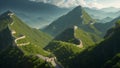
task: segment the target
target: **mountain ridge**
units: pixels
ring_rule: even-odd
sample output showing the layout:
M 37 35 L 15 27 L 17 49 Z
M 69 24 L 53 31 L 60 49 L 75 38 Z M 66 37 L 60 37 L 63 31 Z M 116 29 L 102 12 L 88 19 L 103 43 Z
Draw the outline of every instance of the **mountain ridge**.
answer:
M 51 36 L 47 36 L 47 34 L 43 33 L 38 30 L 31 28 L 22 22 L 13 12 L 9 11 L 8 11 L 6 12 L 1 15 L 0 16 L 0 25 L 3 25 L 1 26 L 3 27 L 0 26 L 0 42 L 1 40 L 0 45 L 0 59 L 1 57 L 0 62 L 1 62 L 0 65 L 1 68 L 10 68 L 8 67 L 15 68 L 27 68 L 25 67 L 31 68 L 35 67 L 38 68 L 42 67 L 43 68 L 52 68 L 52 65 L 48 62 L 47 62 L 44 60 L 36 56 L 36 54 L 40 54 L 46 56 L 50 55 L 49 54 L 48 52 L 43 49 L 41 45 L 46 45 L 41 43 L 44 42 L 45 39 L 49 41 L 50 37 Z M 40 36 L 44 36 L 41 34 L 43 34 L 47 37 L 49 38 L 41 37 L 41 39 L 43 40 L 38 39 L 40 38 Z M 30 43 L 28 44 L 24 44 L 27 42 L 30 41 Z M 36 40 L 34 41 L 33 42 L 34 38 L 33 38 L 34 36 Z M 38 40 L 40 43 L 37 42 Z M 34 43 L 36 42 L 39 44 Z M 31 34 L 33 35 L 30 35 Z M 36 38 L 37 37 L 39 38 Z M 29 64 L 31 65 L 28 65 Z
M 57 35 L 63 31 L 67 28 L 74 26 L 77 26 L 82 29 L 89 32 L 99 33 L 97 34 L 101 33 L 91 24 L 94 24 L 95 23 L 93 19 L 87 14 L 81 6 L 79 6 L 73 9 L 73 10 L 69 12 L 65 15 L 52 22 L 52 23 L 43 29 L 43 31 L 48 33 L 52 35 L 52 36 L 56 36 Z

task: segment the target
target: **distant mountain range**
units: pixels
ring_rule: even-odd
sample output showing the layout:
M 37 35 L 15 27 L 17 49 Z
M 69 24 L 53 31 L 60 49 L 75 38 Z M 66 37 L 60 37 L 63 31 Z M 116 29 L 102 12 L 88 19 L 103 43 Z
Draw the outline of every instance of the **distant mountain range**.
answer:
M 91 15 L 92 18 L 94 19 L 99 19 L 99 20 L 102 20 L 107 17 L 113 18 L 111 20 L 117 17 L 120 16 L 120 9 L 117 9 L 117 8 L 104 8 L 104 9 L 101 9 L 99 10 L 99 9 L 85 8 L 86 12 Z M 109 9 L 109 10 L 108 9 Z M 105 11 L 106 10 L 106 11 Z M 108 10 L 108 11 L 107 11 Z
M 30 1 L 28 0 L 9 0 L 11 1 L 7 0 L 1 0 L 0 5 L 0 9 L 2 12 L 8 10 L 8 9 L 13 11 L 25 22 L 30 26 L 32 27 L 39 28 L 44 26 L 48 24 L 54 20 L 58 17 L 64 14 L 68 11 L 70 10 L 65 8 L 60 8 L 56 6 L 53 5 L 40 2 L 39 3 Z
M 23 0 L 19 1 L 14 0 L 8 1 L 10 0 L 1 0 L 0 4 L 0 8 L 1 12 L 0 13 L 2 13 L 4 11 L 9 10 L 7 9 L 14 11 L 17 15 L 18 16 L 25 22 L 30 26 L 36 28 L 42 28 L 46 26 L 51 23 L 51 22 L 55 20 L 59 17 L 65 14 L 71 10 L 71 8 L 60 8 L 54 5 L 48 4 L 41 2 L 37 3 L 39 2 L 34 2 L 27 0 Z M 111 18 L 111 20 L 115 18 L 116 17 L 120 16 L 120 12 L 119 9 L 115 8 L 111 8 L 113 7 L 110 8 L 106 8 L 98 10 L 97 9 L 89 8 L 85 8 L 86 12 L 94 19 L 98 19 L 97 22 L 98 22 L 106 23 L 106 21 L 101 21 L 104 20 L 104 18 L 109 17 Z M 106 10 L 110 9 L 108 10 L 110 10 L 110 12 Z
M 108 12 L 116 12 L 120 11 L 120 8 L 109 7 L 107 8 L 100 9 L 101 11 Z
M 103 37 L 106 33 L 106 31 L 114 26 L 116 21 L 118 21 L 120 18 L 120 17 L 116 17 L 116 18 L 109 22 L 105 23 L 95 23 L 94 25 L 97 29 L 103 33 Z
M 18 16 L 25 22 L 30 26 L 36 28 L 42 28 L 46 26 L 51 23 L 51 22 L 55 20 L 59 17 L 65 14 L 72 9 L 70 8 L 60 8 L 54 5 L 43 3 L 41 2 L 37 3 L 39 2 L 34 2 L 27 0 L 22 0 L 18 1 L 14 0 L 8 1 L 10 0 L 1 0 L 0 4 L 0 8 L 1 12 L 0 13 L 2 13 L 4 11 L 9 10 L 7 9 L 14 11 L 17 15 Z M 111 8 L 113 7 L 110 8 L 106 8 L 98 10 L 96 9 L 89 8 L 85 8 L 86 12 L 94 19 L 99 19 L 99 20 L 103 19 L 102 20 L 107 17 L 110 17 L 111 19 L 111 20 L 120 15 L 120 13 L 119 9 L 115 8 Z M 109 9 L 110 11 L 111 12 L 106 11 Z M 101 22 L 100 20 L 99 22 Z M 105 24 L 105 21 L 104 22 Z

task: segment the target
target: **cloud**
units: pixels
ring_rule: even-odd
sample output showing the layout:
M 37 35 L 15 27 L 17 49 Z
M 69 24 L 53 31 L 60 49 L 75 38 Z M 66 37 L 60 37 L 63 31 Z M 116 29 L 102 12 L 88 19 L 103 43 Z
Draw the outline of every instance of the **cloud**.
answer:
M 29 1 L 42 2 L 47 3 L 55 5 L 59 7 L 63 7 L 67 8 L 74 7 L 80 5 L 84 7 L 85 7 L 94 8 L 92 7 L 96 8 L 101 9 L 101 8 L 110 7 L 118 7 L 119 9 L 120 5 L 119 3 L 120 1 L 119 0 L 113 1 L 115 0 L 31 0 Z
M 92 8 L 96 8 L 99 9 L 104 8 L 106 7 L 102 4 L 95 2 L 91 3 L 89 3 L 88 2 L 87 7 Z
M 85 0 L 29 0 L 32 1 L 41 2 L 48 3 L 61 7 L 66 7 L 66 8 L 78 6 L 78 5 L 85 6 L 86 4 Z

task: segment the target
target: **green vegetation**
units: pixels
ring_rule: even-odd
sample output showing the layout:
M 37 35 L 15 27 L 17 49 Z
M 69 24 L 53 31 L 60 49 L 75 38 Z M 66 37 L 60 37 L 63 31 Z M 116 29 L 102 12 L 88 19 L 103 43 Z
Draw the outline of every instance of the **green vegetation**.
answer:
M 109 60 L 105 63 L 103 67 L 106 68 L 120 68 L 120 53 L 118 53 L 118 54 L 114 56 L 111 60 Z
M 75 37 L 80 39 L 81 40 L 82 40 L 84 46 L 87 47 L 95 44 L 96 43 L 100 42 L 101 40 L 101 38 L 95 34 L 88 32 L 86 32 L 80 29 L 76 29 L 78 30 L 75 30 Z
M 31 28 L 25 24 L 18 18 L 17 17 L 16 15 L 9 11 L 7 11 L 7 12 L 1 15 L 0 18 L 0 59 L 1 57 L 0 62 L 0 68 L 53 68 L 50 63 L 47 62 L 43 60 L 36 56 L 38 54 L 45 56 L 47 56 L 51 53 L 46 52 L 43 48 L 44 47 L 47 45 L 52 38 L 48 35 L 36 29 Z M 29 44 L 24 44 L 27 43 L 28 43 L 29 41 Z M 14 30 L 14 34 L 13 32 Z
M 20 46 L 19 48 L 25 53 L 23 54 L 30 55 L 35 55 L 40 54 L 44 56 L 49 56 L 50 53 L 42 49 L 40 49 L 42 48 L 36 45 L 30 44 L 25 46 Z
M 51 42 L 47 47 L 44 48 L 47 50 L 51 52 L 57 57 L 58 61 L 59 61 L 65 66 L 65 65 L 69 65 L 69 61 L 71 61 L 75 56 L 76 58 L 76 54 L 77 55 L 84 49 L 81 49 L 74 44 L 69 43 L 60 41 L 55 41 Z M 67 68 L 68 68 L 68 67 L 64 67 Z
M 66 42 L 72 43 L 78 45 L 81 43 L 80 40 L 82 41 L 83 45 L 83 47 L 88 47 L 97 43 L 101 41 L 101 38 L 95 34 L 88 32 L 82 30 L 78 28 L 76 30 L 73 26 L 73 28 L 69 28 L 64 31 L 53 39 L 56 40 Z
M 6 47 L 7 49 L 7 47 L 12 45 L 13 39 L 10 31 L 8 27 L 7 27 L 9 23 L 10 25 L 11 20 L 12 21 L 10 17 L 6 15 L 6 13 L 5 13 L 1 15 L 0 16 L 0 51 L 4 50 Z
M 79 67 L 84 68 L 119 68 L 120 66 L 119 58 L 120 48 L 120 41 L 119 43 L 120 39 L 120 26 L 118 25 L 117 25 L 113 28 L 112 29 L 109 33 L 110 33 L 108 38 L 105 38 L 102 42 L 98 44 L 98 43 L 94 46 L 89 47 L 82 49 L 75 47 L 77 46 L 73 44 L 60 41 L 54 41 L 49 44 L 49 45 L 45 48 L 49 51 L 53 52 L 58 59 L 63 65 L 66 68 L 75 68 Z M 80 36 L 84 37 L 88 36 L 88 38 L 90 38 L 92 37 L 91 33 L 87 33 L 89 34 L 87 35 L 83 32 L 82 36 L 81 34 Z M 78 32 L 81 31 L 80 33 L 82 33 L 81 29 L 80 31 L 79 29 Z M 79 38 L 79 33 L 78 34 L 77 38 L 78 36 Z M 93 37 L 97 37 L 95 36 L 93 35 Z M 117 24 L 119 22 L 118 20 Z M 86 35 L 87 36 L 83 36 L 85 35 Z M 83 38 L 86 39 L 87 39 L 87 38 Z
M 31 28 L 25 24 L 19 19 L 18 20 L 17 16 L 13 15 L 15 16 L 12 17 L 13 21 L 12 25 L 9 25 L 9 27 L 11 31 L 15 31 L 16 33 L 15 32 L 14 36 L 16 39 L 21 37 L 24 36 L 25 36 L 25 38 L 18 40 L 17 41 L 18 46 L 19 44 L 30 43 L 29 45 L 21 46 L 20 47 L 23 51 L 25 54 L 41 54 L 45 56 L 48 56 L 49 54 L 49 53 L 44 51 L 42 48 L 46 46 L 49 42 L 51 39 L 52 38 L 48 35 L 36 29 Z
M 46 47 L 44 46 L 47 45 L 51 39 L 52 38 L 48 35 L 36 29 L 31 28 L 28 26 L 15 16 L 13 16 L 13 21 L 14 19 L 13 25 L 10 25 L 10 29 L 16 31 L 16 34 L 15 35 L 17 39 L 20 35 L 22 35 L 26 36 L 27 41 L 31 42 L 32 44 L 37 45 L 42 47 Z M 45 42 L 47 43 L 44 43 Z
M 89 24 L 93 22 L 94 23 L 96 21 L 92 20 L 92 19 L 84 9 L 82 11 L 83 16 L 83 20 L 84 24 Z
M 93 24 L 94 23 L 95 23 L 93 19 L 87 14 L 81 6 L 79 6 L 75 8 L 67 14 L 62 16 L 53 22 L 44 29 L 42 30 L 45 32 L 46 32 L 55 37 L 56 36 L 58 35 L 65 30 L 71 27 L 76 26 L 77 26 L 81 29 L 88 32 L 94 33 L 98 35 L 99 35 L 102 33 L 96 29 Z
M 16 47 L 10 47 L 8 48 L 4 51 L 0 52 L 0 59 L 1 57 L 0 62 L 0 68 L 53 68 L 51 64 L 46 62 L 41 59 L 40 59 L 37 57 L 33 55 L 28 55 L 30 56 L 23 55 L 25 54 L 20 51 L 22 50 L 20 50 Z
M 6 28 L 7 28 L 8 24 L 11 24 L 9 23 L 13 21 L 12 20 L 8 15 L 7 17 L 6 13 L 5 13 L 1 15 L 0 18 L 0 31 L 1 31 Z
M 120 32 L 120 26 L 119 28 L 117 27 L 118 28 L 115 27 L 112 32 L 112 36 L 111 34 L 110 37 L 106 39 L 99 44 L 98 44 L 95 46 L 91 48 L 88 48 L 83 51 L 70 62 L 69 63 L 71 64 L 65 66 L 70 66 L 68 68 L 70 67 L 71 68 L 79 67 L 84 68 L 91 68 L 89 67 L 94 68 L 102 68 L 100 67 L 106 68 L 110 68 L 108 67 L 103 67 L 106 62 L 111 59 L 117 54 L 120 53 L 120 45 L 119 47 L 120 43 L 119 40 L 120 42 L 120 36 L 119 38 Z M 114 64 L 110 64 L 110 65 L 114 66 L 116 63 Z M 117 61 L 113 61 L 113 63 L 115 62 Z M 117 66 L 119 65 L 118 63 Z M 75 65 L 74 63 L 75 61 Z M 109 66 L 109 64 L 107 65 Z
M 116 23 L 116 27 L 120 27 L 120 18 Z
M 102 40 L 100 36 L 105 32 L 99 32 L 105 29 L 100 30 L 96 29 L 95 25 L 94 24 L 94 20 L 85 12 L 81 6 L 79 6 L 77 7 L 67 14 L 61 17 L 45 28 L 47 32 L 54 36 L 55 37 L 52 41 L 52 37 L 36 29 L 32 28 L 31 28 L 25 24 L 14 14 L 11 17 L 9 13 L 13 13 L 9 11 L 5 13 L 0 16 L 0 68 L 53 68 L 53 66 L 45 60 L 49 60 L 44 57 L 44 61 L 42 58 L 38 57 L 38 55 L 53 57 L 57 57 L 57 59 L 51 59 L 57 62 L 58 61 L 66 68 L 120 68 L 120 20 L 117 21 L 115 27 L 109 29 L 103 40 Z M 79 47 L 82 42 L 83 47 Z M 105 27 L 105 28 L 109 26 L 110 27 L 108 23 Z M 70 28 L 74 26 L 77 26 L 73 28 Z M 110 25 L 112 24 L 114 23 L 110 23 Z

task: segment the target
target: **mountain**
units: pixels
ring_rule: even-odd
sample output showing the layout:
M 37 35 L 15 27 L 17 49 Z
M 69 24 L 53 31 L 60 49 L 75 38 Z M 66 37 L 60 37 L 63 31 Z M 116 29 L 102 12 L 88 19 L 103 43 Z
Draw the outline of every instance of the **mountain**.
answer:
M 119 63 L 120 57 L 120 53 L 119 53 L 117 54 L 113 57 L 113 58 L 109 60 L 104 64 L 104 68 L 119 68 L 120 66 L 119 65 L 120 61 Z
M 113 18 L 107 17 L 105 18 L 98 22 L 102 23 L 106 23 L 109 22 L 113 20 Z
M 49 47 L 44 48 L 47 49 L 53 52 L 61 63 L 62 63 L 63 66 L 67 68 L 74 68 L 78 67 L 83 68 L 102 68 L 100 67 L 105 68 L 117 68 L 115 67 L 119 68 L 119 61 L 120 45 L 119 47 L 120 43 L 120 36 L 119 38 L 120 32 L 120 21 L 119 19 L 116 23 L 116 24 L 112 29 L 112 31 L 110 28 L 110 32 L 108 29 L 108 33 L 106 35 L 104 40 L 98 44 L 94 45 L 96 46 L 89 47 L 85 49 L 77 49 L 79 48 L 74 45 L 66 42 L 58 41 L 54 41 L 49 44 Z
M 97 29 L 103 33 L 103 35 L 105 35 L 107 30 L 113 27 L 116 21 L 118 21 L 120 19 L 120 15 L 119 17 L 117 17 L 111 21 L 106 23 L 95 23 L 94 25 Z M 101 27 L 102 27 L 102 28 L 101 29 Z
M 28 26 L 23 22 L 11 11 L 8 11 L 6 12 L 1 15 L 0 16 L 0 59 L 1 57 L 0 62 L 1 62 L 0 64 L 0 68 L 22 68 L 20 67 L 24 68 L 28 67 L 29 68 L 37 67 L 38 68 L 43 67 L 43 68 L 45 67 L 50 68 L 51 64 L 50 65 L 49 67 L 49 62 L 45 63 L 47 62 L 45 60 L 38 57 L 36 56 L 39 54 L 44 56 L 48 56 L 50 53 L 44 50 L 43 47 L 45 47 L 45 45 L 47 45 L 52 38 L 48 35 L 36 29 L 31 28 Z M 45 42 L 47 43 L 44 43 Z M 31 65 L 28 65 L 29 64 Z
M 104 8 L 100 9 L 101 11 L 108 12 L 116 12 L 120 11 L 120 8 L 108 7 L 110 8 Z
M 84 7 L 85 11 L 90 15 L 92 15 L 90 16 L 94 19 L 98 18 L 96 19 L 102 19 L 106 17 L 105 13 L 106 15 L 106 12 L 99 10 L 90 8 Z
M 62 65 L 66 68 L 69 67 L 67 68 L 72 68 L 68 66 L 69 64 L 68 62 L 70 61 L 83 51 L 88 48 L 93 47 L 94 47 L 94 45 L 99 43 L 101 40 L 101 38 L 95 34 L 87 32 L 83 30 L 82 30 L 76 26 L 75 26 L 68 28 L 56 36 L 44 49 L 48 51 L 53 53 L 53 55 L 55 55 L 58 59 L 58 61 L 60 61 Z
M 87 68 L 91 67 L 94 68 L 101 68 L 101 67 L 105 68 L 107 67 L 103 67 L 106 62 L 111 59 L 117 54 L 120 52 L 120 45 L 119 47 L 120 42 L 119 44 L 120 39 L 119 34 L 120 34 L 119 29 L 120 29 L 120 25 L 118 23 L 120 23 L 120 21 L 118 21 L 115 27 L 113 29 L 110 34 L 112 34 L 108 36 L 110 37 L 104 38 L 106 39 L 95 47 L 89 49 L 89 48 L 80 54 L 78 56 L 76 59 L 73 59 L 73 62 L 76 61 L 76 64 L 74 66 L 78 67 Z M 72 68 L 72 64 L 70 67 Z M 109 64 L 112 65 L 114 64 Z M 89 58 L 88 56 L 89 54 Z
M 77 26 L 83 30 L 90 32 L 97 33 L 99 34 L 100 32 L 96 29 L 94 28 L 93 23 L 94 25 L 94 20 L 87 14 L 81 6 L 79 6 L 75 8 L 71 11 L 65 15 L 64 15 L 51 23 L 50 25 L 46 26 L 43 30 L 43 31 L 48 33 L 52 35 L 52 36 L 56 36 L 63 31 L 68 28 L 73 26 Z
M 36 56 L 30 55 L 29 56 L 24 54 L 19 48 L 15 47 L 8 47 L 7 49 L 1 52 L 0 53 L 0 59 L 1 57 L 0 62 L 0 68 L 32 68 L 36 67 L 37 68 L 53 68 L 53 66 L 49 63 Z
M 101 20 L 107 17 L 110 17 L 110 18 L 116 18 L 116 17 L 120 16 L 120 12 L 119 12 L 119 9 L 118 9 L 116 7 L 117 11 L 116 12 L 113 12 L 114 11 L 113 9 L 110 9 L 108 8 L 109 10 L 107 10 L 107 8 L 106 9 L 107 11 L 104 11 L 104 9 L 103 10 L 102 9 L 92 9 L 92 8 L 86 8 L 86 7 L 83 8 L 85 9 L 86 12 L 94 19 L 98 19 Z M 115 8 L 114 9 L 115 9 Z M 108 11 L 108 12 L 107 12 Z
M 80 29 L 76 26 L 69 28 L 65 30 L 54 38 L 54 40 L 66 42 L 78 45 L 78 47 L 87 47 L 92 45 L 100 41 L 102 39 L 100 37 L 92 33 L 86 32 Z
M 107 17 L 103 19 L 96 19 L 94 20 L 98 23 L 105 23 L 109 22 L 113 20 L 113 18 L 109 17 Z
M 78 26 L 72 27 L 67 29 L 53 39 L 56 40 L 66 42 L 72 43 L 78 45 L 81 43 L 77 37 L 75 37 L 75 29 L 76 31 L 75 27 L 77 28 L 77 27 Z
M 76 26 L 69 28 L 65 30 L 60 34 L 53 39 L 44 49 L 48 51 L 53 53 L 53 55 L 54 55 L 58 58 L 58 62 L 59 60 L 65 68 L 66 67 L 68 66 L 64 66 L 64 65 L 68 65 L 70 63 L 66 63 L 68 62 L 75 57 L 85 49 L 91 47 L 95 44 L 97 44 L 98 40 L 99 42 L 101 38 L 100 38 L 97 36 L 91 33 L 86 32 L 80 29 Z M 67 67 L 69 68 L 71 68 L 71 67 Z
M 63 66 L 63 67 L 67 68 L 68 66 L 64 66 L 70 63 L 66 61 L 73 59 L 71 58 L 73 58 L 83 50 L 83 49 L 78 47 L 74 44 L 68 43 L 69 42 L 57 41 L 53 41 L 51 42 L 50 42 L 48 46 L 44 48 L 47 50 L 53 53 L 53 55 L 54 55 L 58 58 L 58 62 L 59 60 L 60 62 Z M 66 62 L 67 62 L 67 63 L 66 64 Z M 71 67 L 69 67 L 69 68 L 70 68 Z
M 9 9 L 10 10 L 11 10 L 15 12 L 19 18 L 20 18 L 26 23 L 30 26 L 35 28 L 39 28 L 44 26 L 48 24 L 54 20 L 55 19 L 62 15 L 68 11 L 70 10 L 65 8 L 60 8 L 56 6 L 49 4 L 41 2 L 35 2 L 28 0 L 19 0 L 21 1 L 15 0 L 10 0 L 12 1 L 6 0 L 1 0 L 0 5 L 0 9 L 1 11 L 5 11 Z

